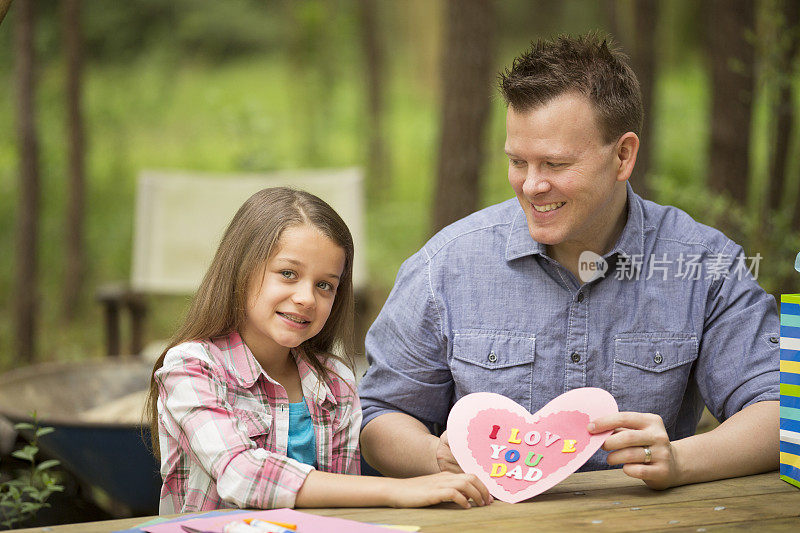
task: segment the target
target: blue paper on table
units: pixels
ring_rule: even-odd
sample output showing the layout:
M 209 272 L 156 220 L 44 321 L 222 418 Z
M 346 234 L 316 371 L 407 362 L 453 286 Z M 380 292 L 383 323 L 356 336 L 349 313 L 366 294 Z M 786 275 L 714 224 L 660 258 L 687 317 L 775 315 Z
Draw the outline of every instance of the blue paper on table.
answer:
M 129 529 L 115 531 L 112 533 L 148 533 L 142 528 L 154 524 L 174 523 L 181 522 L 198 518 L 210 518 L 224 513 L 225 514 L 231 516 L 238 514 L 248 512 L 244 510 L 218 511 L 210 511 L 202 513 L 197 513 L 185 515 L 171 519 L 156 519 L 145 522 L 136 527 Z

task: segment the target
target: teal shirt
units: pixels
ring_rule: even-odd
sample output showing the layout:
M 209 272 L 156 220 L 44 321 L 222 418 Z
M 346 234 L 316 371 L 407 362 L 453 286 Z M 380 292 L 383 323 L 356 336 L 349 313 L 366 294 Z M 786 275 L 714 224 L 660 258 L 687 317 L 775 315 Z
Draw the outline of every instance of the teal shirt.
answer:
M 305 401 L 294 403 L 289 403 L 289 423 L 288 444 L 287 453 L 288 457 L 317 468 L 316 441 L 312 419 L 307 405 Z

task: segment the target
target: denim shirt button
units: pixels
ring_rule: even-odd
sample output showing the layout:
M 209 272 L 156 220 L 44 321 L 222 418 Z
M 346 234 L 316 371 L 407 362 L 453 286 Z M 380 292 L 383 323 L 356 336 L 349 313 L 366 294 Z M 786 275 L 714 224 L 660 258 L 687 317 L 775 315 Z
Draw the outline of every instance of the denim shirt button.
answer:
M 780 342 L 780 338 L 776 336 L 771 336 L 769 339 L 771 343 L 776 344 L 777 344 Z
M 653 359 L 654 363 L 659 364 L 661 364 L 663 361 L 663 356 L 657 351 Z
M 579 303 L 583 302 L 584 298 L 584 294 L 581 292 L 582 293 L 578 293 L 577 298 L 577 302 Z
M 581 358 L 580 354 L 576 352 L 575 352 L 571 354 L 571 360 L 575 363 L 576 363 L 580 362 Z
M 488 356 L 488 361 L 492 363 L 494 363 L 497 361 L 497 357 L 493 350 L 492 350 Z

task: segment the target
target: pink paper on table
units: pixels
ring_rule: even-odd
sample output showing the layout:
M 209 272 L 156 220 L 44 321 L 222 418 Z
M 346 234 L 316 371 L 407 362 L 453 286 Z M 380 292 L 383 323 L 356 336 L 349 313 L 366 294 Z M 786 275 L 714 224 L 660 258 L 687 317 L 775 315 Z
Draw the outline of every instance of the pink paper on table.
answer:
M 232 521 L 247 519 L 258 519 L 296 524 L 298 533 L 322 532 L 331 533 L 386 533 L 387 529 L 381 527 L 350 520 L 314 515 L 285 508 L 279 509 L 233 514 L 229 516 L 220 515 L 209 518 L 200 518 L 179 522 L 157 524 L 141 528 L 150 533 L 186 533 L 180 525 L 187 525 L 194 528 L 211 531 L 221 531 L 226 524 Z

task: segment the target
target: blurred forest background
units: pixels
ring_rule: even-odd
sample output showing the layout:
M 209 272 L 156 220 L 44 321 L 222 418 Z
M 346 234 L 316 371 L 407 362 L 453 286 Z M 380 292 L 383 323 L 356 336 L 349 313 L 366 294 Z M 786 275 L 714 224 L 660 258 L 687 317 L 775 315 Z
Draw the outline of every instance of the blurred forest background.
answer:
M 792 269 L 794 255 L 800 250 L 800 139 L 798 132 L 798 0 L 270 0 L 0 0 L 0 79 L 0 302 L 0 370 L 38 361 L 85 359 L 104 353 L 103 316 L 95 295 L 100 284 L 130 277 L 136 175 L 144 168 L 256 172 L 280 169 L 362 166 L 367 172 L 367 250 L 373 311 L 379 309 L 403 260 L 418 249 L 436 229 L 472 211 L 511 197 L 503 148 L 505 108 L 494 87 L 497 72 L 538 37 L 597 30 L 610 32 L 631 57 L 644 89 L 646 122 L 633 188 L 649 199 L 680 207 L 700 221 L 718 227 L 743 245 L 748 256 L 762 255 L 758 280 L 769 293 L 800 292 L 800 277 Z M 187 298 L 160 298 L 147 319 L 146 338 L 168 338 L 185 309 Z

